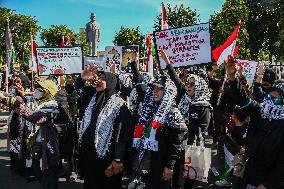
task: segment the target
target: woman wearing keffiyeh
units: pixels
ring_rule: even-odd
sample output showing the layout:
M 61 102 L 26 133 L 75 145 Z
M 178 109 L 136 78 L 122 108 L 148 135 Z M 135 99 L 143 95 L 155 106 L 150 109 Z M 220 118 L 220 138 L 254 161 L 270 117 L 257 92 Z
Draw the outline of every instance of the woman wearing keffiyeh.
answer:
M 86 109 L 80 127 L 79 139 L 80 147 L 79 159 L 80 173 L 84 180 L 84 189 L 105 189 L 122 188 L 122 171 L 125 164 L 125 157 L 127 149 L 127 145 L 131 138 L 134 129 L 131 120 L 131 115 L 126 105 L 126 103 L 117 93 L 118 79 L 114 74 L 105 72 L 99 72 L 95 69 L 86 69 L 82 74 L 82 79 L 90 81 L 95 88 L 96 92 L 91 99 L 89 104 Z
M 284 187 L 284 172 L 283 174 L 284 166 L 284 95 L 284 80 L 276 80 L 271 92 L 264 97 L 263 103 L 259 103 L 249 98 L 243 91 L 243 89 L 239 89 L 240 93 L 238 95 L 242 96 L 242 100 L 241 104 L 243 109 L 249 114 L 251 119 L 248 131 L 247 138 L 246 152 L 247 152 L 248 159 L 246 166 L 244 178 L 247 188 L 266 189 L 279 189 Z
M 176 103 L 178 104 L 178 108 L 183 116 L 186 122 L 187 127 L 189 132 L 187 143 L 188 145 L 192 145 L 195 139 L 200 136 L 199 130 L 201 130 L 203 136 L 209 125 L 211 120 L 211 112 L 212 108 L 209 102 L 211 96 L 211 92 L 209 90 L 208 85 L 204 79 L 196 75 L 189 75 L 185 84 L 184 84 L 176 73 L 167 56 L 163 49 L 160 53 L 162 58 L 167 64 L 166 68 L 170 77 L 174 82 L 177 88 L 177 94 Z M 188 189 L 194 187 L 194 181 L 187 179 L 184 183 L 184 187 Z
M 173 174 L 173 168 L 176 161 L 178 160 L 183 140 L 187 130 L 181 114 L 175 106 L 176 87 L 172 81 L 163 76 L 150 85 L 147 89 L 138 123 L 135 128 L 133 146 L 137 151 L 137 155 L 133 162 L 140 162 L 136 171 L 138 171 L 138 175 L 143 177 L 147 189 L 161 188 L 162 189 L 169 189 L 171 178 Z

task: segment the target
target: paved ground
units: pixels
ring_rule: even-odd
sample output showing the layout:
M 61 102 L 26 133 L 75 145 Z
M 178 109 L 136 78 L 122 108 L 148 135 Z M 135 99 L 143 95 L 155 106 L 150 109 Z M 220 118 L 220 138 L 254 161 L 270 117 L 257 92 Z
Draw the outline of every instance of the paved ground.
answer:
M 37 181 L 29 182 L 27 182 L 26 178 L 18 176 L 15 172 L 11 171 L 9 166 L 10 162 L 9 155 L 7 152 L 6 146 L 6 137 L 7 127 L 5 123 L 5 121 L 7 118 L 7 113 L 0 112 L 0 189 L 41 189 L 41 187 Z M 79 181 L 75 183 L 70 183 L 66 182 L 66 179 L 62 178 L 60 178 L 59 187 L 59 189 L 81 189 L 83 184 L 82 185 L 82 181 Z M 212 160 L 213 166 L 217 167 L 217 171 L 218 169 L 220 171 L 223 165 L 224 159 L 222 153 L 218 153 L 218 156 L 217 154 L 217 150 L 213 150 L 212 155 Z M 216 188 L 221 189 L 221 187 L 217 187 L 213 184 L 216 179 L 216 178 L 213 174 L 211 170 L 209 173 L 209 184 L 206 184 L 202 183 L 198 185 L 197 183 L 195 188 L 214 189 Z M 222 151 L 221 149 L 218 151 Z

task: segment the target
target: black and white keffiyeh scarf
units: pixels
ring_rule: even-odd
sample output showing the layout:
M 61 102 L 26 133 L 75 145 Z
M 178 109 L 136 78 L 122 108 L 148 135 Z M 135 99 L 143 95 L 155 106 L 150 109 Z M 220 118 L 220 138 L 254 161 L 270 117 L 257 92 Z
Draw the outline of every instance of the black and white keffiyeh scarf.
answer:
M 120 83 L 126 87 L 131 87 L 131 79 L 132 75 L 131 73 L 121 72 L 120 71 L 119 78 Z
M 186 93 L 185 93 L 180 102 L 178 106 L 179 110 L 180 110 L 182 115 L 185 116 L 188 114 L 189 109 L 189 105 L 203 106 L 206 105 L 206 106 L 210 105 L 209 101 L 211 96 L 211 93 L 208 87 L 208 85 L 204 79 L 196 75 L 190 75 L 189 78 L 194 78 L 195 82 L 195 95 L 191 97 Z
M 164 95 L 160 103 L 155 102 L 153 96 L 153 86 L 149 85 L 148 89 L 147 89 L 142 108 L 138 122 L 135 128 L 133 143 L 133 147 L 139 149 L 141 148 L 153 151 L 158 151 L 158 142 L 155 137 L 157 129 L 169 123 L 171 119 L 171 115 L 173 115 L 169 113 L 173 110 L 173 108 L 175 101 L 175 97 L 177 93 L 177 89 L 174 83 L 170 79 L 166 79 L 164 90 Z
M 139 105 L 138 98 L 137 85 L 144 85 L 146 86 L 152 83 L 153 82 L 153 78 L 151 74 L 147 72 L 143 73 L 140 74 L 143 76 L 143 81 L 140 83 L 136 84 L 131 91 L 130 95 L 129 108 L 130 111 L 132 115 L 136 112 L 139 112 Z
M 94 143 L 98 157 L 103 158 L 108 150 L 109 144 L 112 136 L 113 130 L 113 126 L 115 119 L 119 113 L 120 111 L 121 106 L 125 104 L 125 101 L 117 94 L 113 94 L 107 101 L 103 108 L 100 112 L 96 122 L 95 139 Z M 91 120 L 92 116 L 93 108 L 96 103 L 96 93 L 92 98 L 86 110 L 85 111 L 80 128 L 79 137 L 79 141 L 81 144 L 83 134 L 90 125 Z
M 263 103 L 261 105 L 261 117 L 264 118 L 271 120 L 284 120 L 284 105 L 276 105 L 274 104 L 272 96 L 269 93 L 264 99 Z

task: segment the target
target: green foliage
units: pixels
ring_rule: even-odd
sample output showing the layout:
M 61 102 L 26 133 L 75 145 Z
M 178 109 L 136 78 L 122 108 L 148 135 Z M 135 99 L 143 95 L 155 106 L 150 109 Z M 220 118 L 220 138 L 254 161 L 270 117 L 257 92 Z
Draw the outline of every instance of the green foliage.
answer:
M 27 64 L 30 54 L 30 47 L 31 35 L 34 35 L 39 31 L 40 27 L 34 17 L 30 16 L 21 15 L 14 12 L 10 9 L 0 7 L 0 53 L 0 64 L 4 64 L 5 62 L 6 53 L 5 38 L 5 32 L 7 24 L 7 16 L 9 19 L 9 23 L 12 35 L 12 42 L 16 53 L 16 57 L 17 63 L 22 64 Z
M 77 36 L 76 43 L 77 45 L 82 46 L 83 50 L 83 54 L 86 55 L 88 55 L 89 50 L 89 46 L 87 40 L 86 34 L 85 31 L 84 32 L 80 32 L 75 36 Z
M 283 55 L 283 51 L 281 52 L 281 39 L 283 39 L 281 32 L 283 29 L 283 24 L 281 28 L 280 22 L 283 21 L 283 14 L 284 0 L 265 1 L 255 0 L 248 0 L 248 4 L 250 9 L 250 14 L 247 26 L 250 35 L 249 44 L 251 51 L 254 57 L 256 56 L 260 57 L 260 54 L 266 54 L 265 57 L 270 56 L 271 60 L 272 55 L 276 55 L 277 58 L 279 58 Z
M 198 24 L 196 23 L 200 21 L 198 17 L 200 17 L 199 16 L 195 10 L 190 9 L 190 7 L 184 7 L 184 5 L 182 3 L 180 6 L 176 5 L 176 6 L 172 8 L 168 3 L 166 7 L 167 13 L 167 21 L 169 26 L 173 28 L 182 27 Z M 155 31 L 160 31 L 161 29 L 161 14 L 158 16 L 157 16 L 155 21 L 154 28 Z
M 41 39 L 45 45 L 46 46 L 56 46 L 54 47 L 60 46 L 63 36 L 64 38 L 65 44 L 66 44 L 68 36 L 69 36 L 71 40 L 71 44 L 74 45 L 76 44 L 76 34 L 70 29 L 65 25 L 51 25 L 51 28 L 47 29 L 43 29 L 41 33 Z
M 249 17 L 249 13 L 250 11 L 245 1 L 246 0 L 226 0 L 222 7 L 221 12 L 216 12 L 212 17 L 211 22 L 212 36 L 211 34 L 212 44 L 212 49 L 213 49 L 222 45 L 228 38 L 231 34 L 238 23 L 240 20 L 241 22 L 241 27 L 238 36 L 238 42 L 237 42 L 240 47 L 238 55 L 238 58 L 247 59 L 251 58 L 250 57 L 250 50 L 248 46 L 249 39 L 249 35 L 246 26 Z
M 277 60 L 277 61 L 281 61 L 284 62 L 284 2 L 283 0 L 280 8 L 278 20 L 277 24 L 279 32 L 278 36 L 277 34 L 277 39 L 275 43 L 275 53 Z
M 121 28 L 119 32 L 116 32 L 113 43 L 119 46 L 137 45 L 139 45 L 140 57 L 143 57 L 144 55 L 145 48 L 144 45 L 144 40 L 145 38 L 141 32 L 140 33 L 139 27 L 135 28 L 131 28 L 121 27 Z

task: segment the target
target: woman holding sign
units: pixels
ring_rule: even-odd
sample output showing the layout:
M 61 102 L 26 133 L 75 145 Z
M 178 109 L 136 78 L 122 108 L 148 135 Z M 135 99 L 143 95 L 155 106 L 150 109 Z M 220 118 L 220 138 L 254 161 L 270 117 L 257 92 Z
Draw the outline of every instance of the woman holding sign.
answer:
M 166 51 L 161 50 L 160 55 L 167 65 L 166 68 L 170 77 L 174 82 L 177 88 L 177 96 L 176 100 L 179 109 L 183 116 L 186 121 L 187 126 L 189 133 L 187 140 L 187 145 L 192 145 L 196 139 L 201 137 L 199 136 L 204 136 L 204 133 L 208 127 L 210 123 L 211 119 L 211 112 L 212 108 L 209 102 L 211 94 L 208 87 L 206 81 L 202 78 L 196 75 L 190 75 L 187 79 L 185 85 L 179 78 L 170 62 L 168 57 L 165 52 Z M 189 179 L 185 179 L 184 188 L 188 189 L 189 188 L 193 188 L 194 184 L 194 180 Z M 181 158 L 184 159 L 184 153 Z

